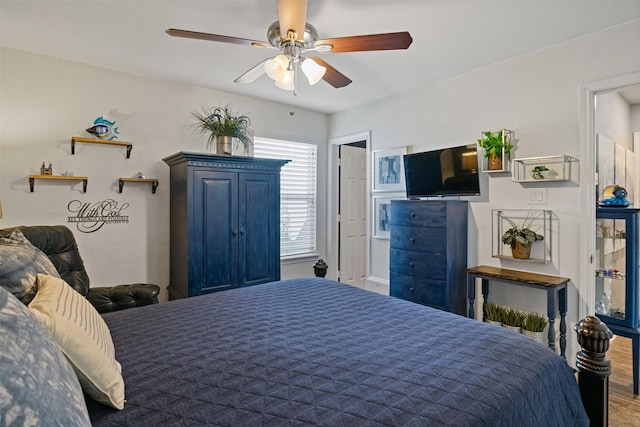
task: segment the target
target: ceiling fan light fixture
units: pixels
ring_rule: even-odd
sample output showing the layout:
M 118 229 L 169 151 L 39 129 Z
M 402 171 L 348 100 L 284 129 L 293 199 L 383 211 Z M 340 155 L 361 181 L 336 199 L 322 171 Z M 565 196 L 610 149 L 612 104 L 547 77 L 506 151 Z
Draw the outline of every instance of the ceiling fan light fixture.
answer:
M 301 68 L 308 80 L 310 85 L 314 85 L 322 79 L 326 71 L 325 67 L 318 64 L 310 58 L 305 58 L 302 63 Z
M 273 58 L 266 61 L 264 65 L 265 71 L 268 76 L 275 81 L 283 80 L 285 73 L 289 66 L 289 60 L 286 55 L 280 54 Z
M 284 70 L 282 78 L 275 80 L 275 85 L 281 89 L 291 91 L 295 89 L 295 70 Z

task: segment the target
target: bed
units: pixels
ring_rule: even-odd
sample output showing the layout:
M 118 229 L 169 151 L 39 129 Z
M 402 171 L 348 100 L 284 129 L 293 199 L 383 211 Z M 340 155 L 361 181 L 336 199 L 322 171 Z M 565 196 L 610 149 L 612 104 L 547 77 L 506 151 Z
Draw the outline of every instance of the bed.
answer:
M 320 278 L 302 278 L 276 282 L 110 313 L 103 314 L 112 336 L 125 383 L 126 405 L 119 411 L 86 399 L 93 426 L 148 425 L 292 426 L 298 425 L 357 426 L 589 426 L 576 378 L 566 361 L 541 344 L 508 330 L 460 316 Z

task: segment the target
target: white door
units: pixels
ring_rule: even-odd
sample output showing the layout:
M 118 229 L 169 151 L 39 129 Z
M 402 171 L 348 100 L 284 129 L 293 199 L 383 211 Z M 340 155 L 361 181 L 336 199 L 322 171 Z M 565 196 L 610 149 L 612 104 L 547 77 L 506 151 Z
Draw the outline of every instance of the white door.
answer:
M 366 222 L 367 218 L 366 207 L 366 149 L 347 145 L 340 145 L 339 219 L 339 281 L 364 289 L 366 274 Z

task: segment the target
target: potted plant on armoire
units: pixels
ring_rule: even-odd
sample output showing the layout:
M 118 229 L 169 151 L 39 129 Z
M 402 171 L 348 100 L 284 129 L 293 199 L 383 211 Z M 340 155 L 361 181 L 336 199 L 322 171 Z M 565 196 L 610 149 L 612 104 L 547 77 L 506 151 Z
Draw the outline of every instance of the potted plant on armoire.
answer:
M 244 150 L 243 154 L 249 156 L 253 156 L 253 132 L 250 126 L 251 122 L 248 116 L 233 112 L 229 106 L 212 108 L 204 105 L 201 112 L 197 111 L 192 112 L 193 117 L 197 120 L 195 126 L 198 131 L 207 137 L 207 144 L 208 148 L 218 154 L 231 155 L 237 151 L 234 146 L 234 139 L 237 139 L 243 146 Z

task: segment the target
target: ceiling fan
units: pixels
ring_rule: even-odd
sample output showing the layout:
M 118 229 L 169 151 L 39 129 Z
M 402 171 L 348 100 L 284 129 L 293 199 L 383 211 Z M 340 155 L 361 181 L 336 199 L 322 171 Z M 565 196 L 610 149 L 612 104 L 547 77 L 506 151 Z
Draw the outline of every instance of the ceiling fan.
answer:
M 277 0 L 278 20 L 269 26 L 267 33 L 268 42 L 172 28 L 165 31 L 169 36 L 245 45 L 260 48 L 276 49 L 282 51 L 277 56 L 264 60 L 237 78 L 235 83 L 250 83 L 266 73 L 279 88 L 292 91 L 297 95 L 296 88 L 298 69 L 302 70 L 311 85 L 322 79 L 334 87 L 340 88 L 348 85 L 353 81 L 317 56 L 307 56 L 308 52 L 335 53 L 366 51 L 408 49 L 413 40 L 409 32 L 399 32 L 319 39 L 315 27 L 306 22 L 307 6 L 308 0 Z

